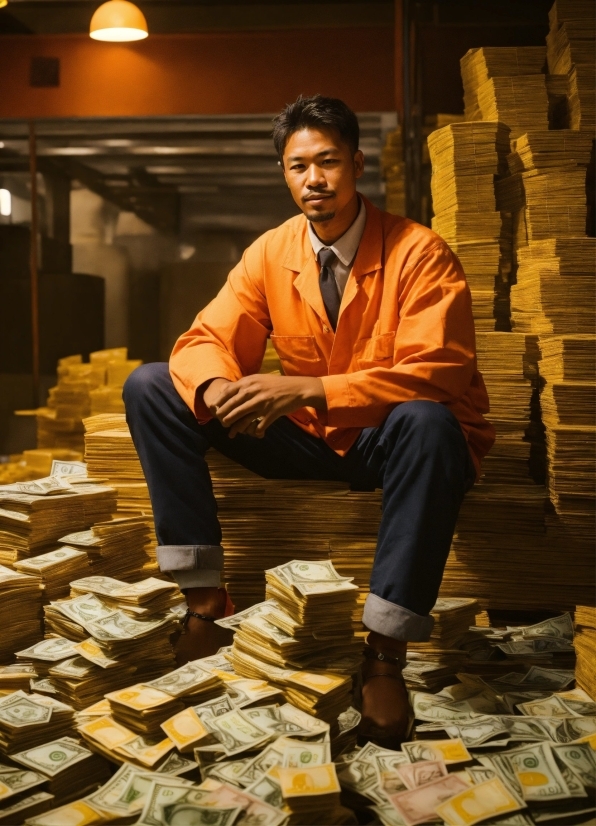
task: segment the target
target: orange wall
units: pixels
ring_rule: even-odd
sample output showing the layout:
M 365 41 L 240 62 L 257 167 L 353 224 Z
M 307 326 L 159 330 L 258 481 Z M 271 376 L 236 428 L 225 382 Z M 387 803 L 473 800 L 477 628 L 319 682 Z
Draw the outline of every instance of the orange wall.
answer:
M 330 29 L 173 35 L 153 35 L 139 43 L 118 45 L 97 42 L 83 35 L 15 35 L 0 37 L 0 117 L 14 118 L 183 115 L 190 114 L 233 114 L 274 112 L 300 94 L 320 93 L 341 97 L 356 111 L 387 111 L 396 109 L 394 77 L 394 33 L 391 28 Z M 29 86 L 30 58 L 36 56 L 60 57 L 62 82 L 59 88 L 33 88 Z

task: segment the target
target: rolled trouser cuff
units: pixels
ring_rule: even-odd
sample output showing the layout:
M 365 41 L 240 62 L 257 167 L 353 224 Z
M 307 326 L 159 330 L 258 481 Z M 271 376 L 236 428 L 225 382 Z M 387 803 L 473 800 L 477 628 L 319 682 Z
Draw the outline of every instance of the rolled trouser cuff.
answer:
M 363 618 L 363 624 L 370 630 L 388 637 L 403 641 L 420 642 L 428 641 L 434 624 L 434 619 L 429 615 L 425 616 L 417 614 L 403 607 L 390 602 L 370 592 L 365 603 Z
M 161 571 L 170 574 L 181 589 L 200 587 L 221 587 L 221 573 L 224 563 L 224 551 L 221 546 L 199 545 L 169 545 L 157 547 L 157 558 Z

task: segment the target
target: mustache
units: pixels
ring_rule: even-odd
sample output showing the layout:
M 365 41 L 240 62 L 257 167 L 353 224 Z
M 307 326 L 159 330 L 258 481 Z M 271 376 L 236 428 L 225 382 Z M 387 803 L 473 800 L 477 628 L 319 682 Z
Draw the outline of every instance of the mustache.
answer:
M 308 195 L 303 196 L 302 200 L 306 202 L 309 200 L 315 199 L 322 196 L 326 197 L 335 195 L 335 192 L 333 190 L 321 189 L 313 189 L 309 191 Z

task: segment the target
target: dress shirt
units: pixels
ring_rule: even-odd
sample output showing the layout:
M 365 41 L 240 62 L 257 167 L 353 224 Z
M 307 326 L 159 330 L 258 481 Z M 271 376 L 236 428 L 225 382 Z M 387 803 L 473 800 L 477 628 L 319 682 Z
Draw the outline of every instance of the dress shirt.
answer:
M 321 249 L 326 248 L 331 249 L 337 257 L 335 263 L 331 265 L 341 298 L 343 296 L 345 288 L 366 224 L 366 207 L 360 198 L 360 207 L 357 217 L 345 233 L 331 245 L 326 245 L 317 235 L 312 223 L 308 221 L 308 230 L 311 243 L 316 258 Z

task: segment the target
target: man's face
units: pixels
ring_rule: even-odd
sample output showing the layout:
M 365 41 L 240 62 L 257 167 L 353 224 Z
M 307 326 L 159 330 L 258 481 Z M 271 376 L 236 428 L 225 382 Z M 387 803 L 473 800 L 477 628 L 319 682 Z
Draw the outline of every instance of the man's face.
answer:
M 321 222 L 330 221 L 344 209 L 353 199 L 356 189 L 356 182 L 363 172 L 364 158 L 360 149 L 354 154 L 349 146 L 341 138 L 336 130 L 302 129 L 292 134 L 287 142 L 283 156 L 283 168 L 285 178 L 295 202 L 311 222 Z

